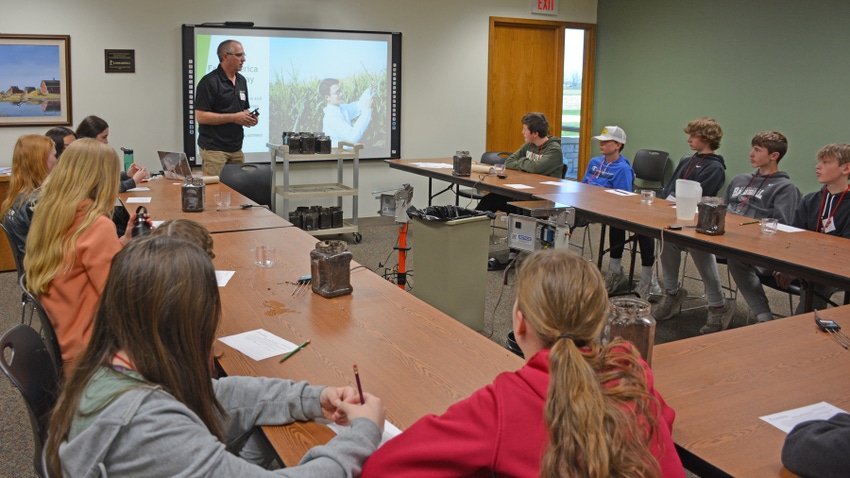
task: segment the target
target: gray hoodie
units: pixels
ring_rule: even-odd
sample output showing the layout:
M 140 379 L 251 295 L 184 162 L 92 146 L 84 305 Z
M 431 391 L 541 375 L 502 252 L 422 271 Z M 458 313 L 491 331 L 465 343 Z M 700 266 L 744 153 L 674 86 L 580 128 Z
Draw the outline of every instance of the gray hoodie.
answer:
M 795 186 L 786 172 L 779 171 L 770 175 L 761 175 L 756 171 L 749 174 L 739 174 L 730 181 L 723 196 L 728 207 L 728 212 L 758 219 L 769 217 L 778 219 L 780 223 L 788 225 L 792 224 L 793 216 L 802 196 L 799 189 Z
M 371 421 L 362 417 L 354 420 L 350 429 L 331 440 L 327 445 L 315 447 L 308 452 L 297 467 L 268 471 L 226 451 L 226 446 L 210 433 L 200 418 L 181 402 L 159 387 L 143 386 L 125 392 L 100 412 L 88 426 L 60 446 L 59 453 L 64 476 L 73 477 L 229 477 L 350 477 L 359 475 L 363 462 L 377 447 L 381 438 L 380 429 Z M 226 441 L 230 443 L 250 432 L 256 426 L 283 424 L 323 417 L 319 398 L 323 388 L 279 379 L 244 377 L 229 377 L 214 381 L 215 394 L 230 417 L 226 427 Z

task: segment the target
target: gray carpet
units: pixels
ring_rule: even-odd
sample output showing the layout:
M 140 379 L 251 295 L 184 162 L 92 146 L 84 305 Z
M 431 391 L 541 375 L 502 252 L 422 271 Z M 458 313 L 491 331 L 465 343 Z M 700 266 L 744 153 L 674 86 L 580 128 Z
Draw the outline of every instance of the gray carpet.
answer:
M 32 433 L 23 400 L 7 379 L 3 378 L 0 382 L 0 455 L 4 457 L 0 476 L 21 477 L 35 476 L 32 465 Z M 362 218 L 360 232 L 364 238 L 360 244 L 353 243 L 351 236 L 344 236 L 356 261 L 368 267 L 377 273 L 390 275 L 397 264 L 398 253 L 393 249 L 398 237 L 397 226 L 385 218 Z M 488 289 L 485 307 L 485 324 L 483 334 L 502 345 L 511 327 L 511 312 L 514 299 L 515 276 L 512 271 L 507 273 L 507 285 L 503 284 L 504 271 L 488 272 Z M 700 299 L 686 301 L 686 307 L 697 307 L 693 310 L 683 312 L 671 320 L 658 324 L 656 331 L 656 344 L 697 335 L 699 329 L 705 322 L 704 300 Z M 20 296 L 14 272 L 0 273 L 0 330 L 6 330 L 20 321 Z M 790 315 L 787 295 L 772 291 L 767 291 L 775 312 L 782 315 Z M 753 321 L 743 300 L 740 296 L 737 300 L 737 308 L 731 327 L 739 327 Z M 415 237 L 411 234 L 409 240 L 412 249 L 408 256 L 408 270 L 412 272 L 409 281 L 411 287 L 415 287 L 415 266 L 416 254 Z M 490 245 L 491 254 L 502 260 L 507 260 L 508 251 L 506 244 Z M 598 244 L 599 225 L 590 225 L 591 236 L 584 256 Z M 686 279 L 685 286 L 691 293 L 702 290 L 701 283 Z M 695 267 L 689 262 L 688 275 L 696 276 Z M 628 267 L 630 253 L 624 256 L 624 267 Z M 495 238 L 504 237 L 504 231 L 496 230 Z M 722 279 L 726 277 L 725 266 L 720 266 Z

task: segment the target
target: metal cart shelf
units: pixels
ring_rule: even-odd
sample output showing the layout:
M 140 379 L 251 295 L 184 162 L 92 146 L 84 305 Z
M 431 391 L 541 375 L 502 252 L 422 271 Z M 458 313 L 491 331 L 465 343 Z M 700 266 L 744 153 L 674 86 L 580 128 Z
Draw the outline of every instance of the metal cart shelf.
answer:
M 337 206 L 342 207 L 343 197 L 352 197 L 352 217 L 343 220 L 343 226 L 329 229 L 321 229 L 305 231 L 315 236 L 352 233 L 357 244 L 362 240 L 358 227 L 359 154 L 364 145 L 344 142 L 339 142 L 340 147 L 332 149 L 331 154 L 290 154 L 288 145 L 267 143 L 270 152 L 272 175 L 272 196 L 278 195 L 282 196 L 283 204 L 283 213 L 279 215 L 287 219 L 290 211 L 290 199 L 329 197 L 337 197 Z M 292 164 L 302 162 L 314 162 L 318 161 L 337 161 L 337 183 L 302 184 L 290 184 L 290 169 Z M 343 183 L 344 164 L 346 160 L 352 161 L 352 182 L 350 186 Z M 278 185 L 276 174 L 278 158 L 282 159 L 283 171 L 282 185 Z M 276 201 L 272 200 L 272 210 L 276 213 Z

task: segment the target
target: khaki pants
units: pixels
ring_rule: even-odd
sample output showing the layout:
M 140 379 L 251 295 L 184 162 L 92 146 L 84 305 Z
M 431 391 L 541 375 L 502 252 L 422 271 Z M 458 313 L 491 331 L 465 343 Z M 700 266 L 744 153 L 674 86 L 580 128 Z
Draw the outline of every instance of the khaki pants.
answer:
M 245 162 L 244 154 L 241 150 L 232 153 L 219 151 L 208 150 L 201 148 L 200 152 L 202 160 L 202 171 L 204 175 L 211 176 L 218 176 L 223 168 L 225 164 L 240 164 Z

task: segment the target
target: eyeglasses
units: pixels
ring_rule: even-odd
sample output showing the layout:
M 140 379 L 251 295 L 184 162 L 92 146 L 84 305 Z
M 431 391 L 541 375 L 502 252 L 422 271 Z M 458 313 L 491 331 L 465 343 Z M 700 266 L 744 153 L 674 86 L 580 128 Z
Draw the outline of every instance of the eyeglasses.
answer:
M 240 58 L 247 57 L 245 53 L 244 52 L 240 53 L 236 53 L 226 52 L 226 55 L 231 55 Z
M 330 96 L 336 96 L 340 97 L 341 95 L 341 90 L 337 90 L 329 93 Z

